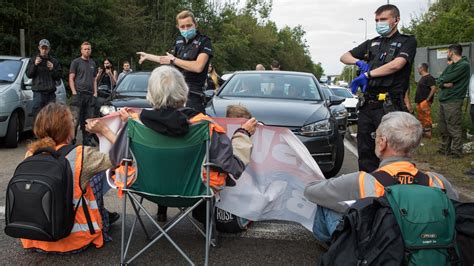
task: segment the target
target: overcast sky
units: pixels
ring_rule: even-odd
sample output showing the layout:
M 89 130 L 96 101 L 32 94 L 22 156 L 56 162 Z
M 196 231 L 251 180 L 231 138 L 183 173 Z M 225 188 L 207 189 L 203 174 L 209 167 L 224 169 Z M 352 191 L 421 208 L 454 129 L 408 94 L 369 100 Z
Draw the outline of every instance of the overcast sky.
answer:
M 377 35 L 375 31 L 374 11 L 381 5 L 386 4 L 387 0 L 273 0 L 273 6 L 270 19 L 276 23 L 279 29 L 287 25 L 293 27 L 301 24 L 306 32 L 306 39 L 314 63 L 321 62 L 326 74 L 332 75 L 338 74 L 342 71 L 343 65 L 338 58 L 345 52 L 364 41 L 365 37 L 365 22 L 357 19 L 362 18 L 367 19 L 367 35 L 369 39 Z M 409 24 L 411 17 L 416 17 L 428 10 L 429 0 L 391 0 L 390 3 L 395 5 L 400 9 L 401 15 L 401 24 L 398 26 Z

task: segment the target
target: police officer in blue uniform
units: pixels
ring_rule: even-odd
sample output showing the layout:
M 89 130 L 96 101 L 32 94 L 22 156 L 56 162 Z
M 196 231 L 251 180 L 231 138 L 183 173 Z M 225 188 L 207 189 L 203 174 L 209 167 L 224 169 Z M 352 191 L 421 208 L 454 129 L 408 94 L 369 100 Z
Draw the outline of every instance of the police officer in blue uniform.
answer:
M 361 74 L 351 82 L 352 93 L 356 93 L 358 88 L 362 88 L 363 96 L 359 98 L 359 113 L 357 139 L 359 167 L 360 171 L 372 172 L 379 167 L 379 160 L 374 151 L 376 141 L 381 141 L 380 137 L 374 135 L 383 115 L 391 111 L 407 111 L 403 98 L 408 88 L 411 68 L 415 56 L 417 43 L 415 37 L 399 33 L 397 28 L 400 18 L 400 11 L 395 5 L 388 4 L 380 7 L 375 11 L 376 30 L 380 36 L 365 42 L 342 55 L 340 59 L 342 63 L 350 65 L 357 65 Z
M 163 64 L 171 64 L 178 68 L 183 74 L 187 84 L 190 89 L 186 106 L 194 109 L 205 114 L 204 103 L 204 95 L 203 93 L 208 72 L 208 67 L 213 54 L 212 46 L 210 38 L 200 33 L 197 29 L 197 24 L 194 16 L 192 12 L 186 10 L 179 13 L 176 18 L 177 26 L 180 32 L 180 36 L 176 39 L 173 51 L 163 56 L 160 56 L 139 52 L 140 58 L 139 63 L 148 60 Z

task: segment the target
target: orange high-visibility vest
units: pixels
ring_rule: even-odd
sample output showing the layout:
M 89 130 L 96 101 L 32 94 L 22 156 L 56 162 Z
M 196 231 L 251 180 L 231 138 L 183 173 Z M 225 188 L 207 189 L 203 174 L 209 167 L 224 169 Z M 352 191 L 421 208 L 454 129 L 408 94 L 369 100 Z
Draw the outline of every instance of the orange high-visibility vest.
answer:
M 412 184 L 413 179 L 409 178 L 409 175 L 414 176 L 420 171 L 412 163 L 405 161 L 398 161 L 381 167 L 373 172 L 382 171 L 387 173 L 392 176 L 396 176 L 400 173 L 406 173 L 410 174 L 406 176 L 399 176 L 399 182 L 402 184 Z M 359 192 L 360 198 L 371 197 L 380 197 L 384 195 L 384 186 L 380 182 L 375 179 L 365 179 L 366 173 L 367 172 L 361 171 L 359 175 Z M 424 172 L 429 178 L 429 187 L 437 187 L 441 189 L 445 188 L 443 183 L 439 177 L 430 172 Z
M 82 164 L 82 146 L 78 146 L 71 151 L 66 157 L 69 162 L 74 175 L 73 190 L 73 203 L 75 207 L 78 206 L 73 227 L 70 235 L 64 238 L 54 242 L 40 241 L 36 240 L 20 239 L 24 248 L 37 248 L 49 252 L 67 252 L 80 249 L 92 243 L 97 248 L 103 247 L 102 221 L 96 200 L 91 187 L 88 183 L 84 196 L 95 232 L 96 233 L 91 235 L 83 209 L 82 203 L 78 205 L 82 193 L 80 186 L 80 175 Z M 62 145 L 56 147 L 57 151 Z
M 220 134 L 225 134 L 226 132 L 224 128 L 217 124 L 208 116 L 201 113 L 199 113 L 199 114 L 191 118 L 189 121 L 194 124 L 202 121 L 205 120 L 210 122 L 209 124 L 210 136 L 212 137 L 213 132 L 222 133 Z M 227 177 L 227 173 L 223 172 L 219 172 L 212 169 L 210 171 L 210 175 L 209 179 L 211 187 L 219 190 L 223 188 L 224 188 L 226 179 Z M 203 172 L 203 182 L 206 183 L 207 177 L 206 172 L 204 167 Z

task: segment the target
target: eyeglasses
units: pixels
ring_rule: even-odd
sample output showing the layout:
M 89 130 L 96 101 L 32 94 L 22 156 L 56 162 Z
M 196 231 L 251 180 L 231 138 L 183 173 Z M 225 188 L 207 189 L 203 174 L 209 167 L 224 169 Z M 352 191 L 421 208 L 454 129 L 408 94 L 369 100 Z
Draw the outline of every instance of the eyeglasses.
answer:
M 376 132 L 371 132 L 370 134 L 371 138 L 375 140 L 377 136 Z

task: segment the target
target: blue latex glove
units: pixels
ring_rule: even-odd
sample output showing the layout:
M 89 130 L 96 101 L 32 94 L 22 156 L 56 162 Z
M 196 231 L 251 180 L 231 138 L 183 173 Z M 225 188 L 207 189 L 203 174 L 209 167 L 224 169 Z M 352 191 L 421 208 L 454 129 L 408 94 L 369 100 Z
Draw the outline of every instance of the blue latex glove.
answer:
M 354 95 L 357 91 L 360 86 L 362 88 L 362 92 L 365 93 L 368 83 L 368 79 L 364 73 L 361 74 L 351 82 L 351 90 Z
M 360 60 L 356 62 L 356 64 L 359 68 L 360 69 L 360 73 L 364 73 L 370 70 L 370 66 L 364 61 Z

